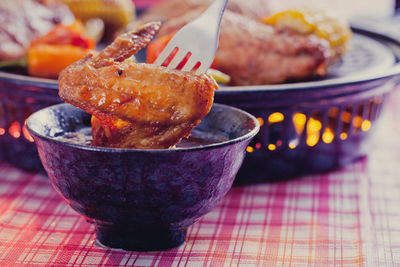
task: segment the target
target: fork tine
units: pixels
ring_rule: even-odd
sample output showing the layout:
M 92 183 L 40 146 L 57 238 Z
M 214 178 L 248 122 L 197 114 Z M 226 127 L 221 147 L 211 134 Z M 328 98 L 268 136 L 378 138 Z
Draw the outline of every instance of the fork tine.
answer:
M 168 68 L 175 69 L 182 61 L 186 56 L 189 53 L 183 49 L 178 49 L 178 51 L 174 57 L 173 57 L 172 61 L 168 64 Z
M 174 50 L 176 46 L 170 41 L 158 56 L 157 58 L 153 64 L 161 66 L 166 60 Z
M 188 59 L 188 60 L 182 69 L 182 71 L 191 71 L 194 67 L 197 64 L 198 60 L 197 61 L 193 55 Z
M 184 71 L 191 71 L 200 62 L 200 67 L 196 70 L 196 74 L 200 74 L 205 73 L 210 66 L 215 57 L 215 54 L 218 46 L 219 30 L 223 13 L 227 4 L 228 0 L 214 0 L 212 4 L 198 17 L 181 28 L 173 37 L 162 51 L 153 64 L 161 66 L 164 65 L 171 69 L 175 69 L 178 66 L 184 65 L 182 69 Z M 187 61 L 183 65 L 183 61 L 189 52 L 191 56 L 188 57 Z M 167 65 L 165 60 L 171 60 L 171 62 Z
M 208 69 L 211 64 L 212 63 L 208 64 L 202 62 L 200 66 L 196 71 L 195 73 L 198 75 L 203 74 L 201 73 L 206 73 Z

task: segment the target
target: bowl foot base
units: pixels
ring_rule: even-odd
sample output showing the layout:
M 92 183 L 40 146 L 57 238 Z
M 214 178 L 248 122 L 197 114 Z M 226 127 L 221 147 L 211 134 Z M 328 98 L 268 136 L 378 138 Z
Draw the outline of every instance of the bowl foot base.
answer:
M 110 228 L 106 227 L 97 227 L 96 234 L 97 240 L 104 245 L 111 248 L 117 248 L 134 251 L 150 251 L 167 250 L 178 246 L 184 243 L 188 229 L 174 230 L 168 229 L 151 231 L 147 230 L 131 229 L 127 230 L 127 227 L 121 227 Z

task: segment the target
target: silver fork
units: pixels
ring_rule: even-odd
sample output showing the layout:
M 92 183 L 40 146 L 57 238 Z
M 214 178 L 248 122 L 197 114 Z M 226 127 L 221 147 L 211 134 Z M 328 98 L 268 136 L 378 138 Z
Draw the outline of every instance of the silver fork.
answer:
M 214 2 L 197 18 L 180 29 L 173 37 L 157 58 L 154 63 L 155 64 L 160 66 L 164 64 L 166 60 L 170 57 L 172 53 L 177 53 L 166 67 L 173 69 L 175 69 L 189 53 L 190 56 L 181 71 L 191 71 L 196 65 L 201 64 L 195 73 L 199 74 L 205 73 L 211 65 L 215 57 L 218 46 L 219 36 L 219 31 L 222 17 L 228 0 L 214 0 Z

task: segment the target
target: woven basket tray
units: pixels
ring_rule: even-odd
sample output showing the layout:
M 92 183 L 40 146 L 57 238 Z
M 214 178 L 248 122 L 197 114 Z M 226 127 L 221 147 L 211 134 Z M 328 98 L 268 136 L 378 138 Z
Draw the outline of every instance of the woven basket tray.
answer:
M 389 92 L 397 86 L 400 69 L 397 65 L 399 44 L 394 40 L 375 34 L 355 33 L 350 51 L 346 54 L 342 63 L 332 68 L 328 77 L 322 80 L 300 83 L 267 86 L 225 87 L 216 92 L 215 102 L 229 104 L 243 109 L 258 117 L 262 125 L 262 129 L 247 150 L 247 156 L 238 176 L 237 183 L 247 183 L 277 180 L 310 173 L 329 170 L 350 162 L 366 154 L 368 150 L 368 141 L 376 125 L 381 111 Z M 0 72 L 0 158 L 27 170 L 42 170 L 35 146 L 25 128 L 26 118 L 34 111 L 61 102 L 57 93 L 58 86 L 56 81 L 29 77 L 10 73 Z

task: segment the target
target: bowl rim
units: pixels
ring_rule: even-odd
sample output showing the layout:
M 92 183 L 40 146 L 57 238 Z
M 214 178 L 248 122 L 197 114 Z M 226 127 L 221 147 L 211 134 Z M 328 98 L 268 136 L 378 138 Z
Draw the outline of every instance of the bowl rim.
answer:
M 249 92 L 252 93 L 267 93 L 288 92 L 304 90 L 314 90 L 337 87 L 357 84 L 390 78 L 396 76 L 400 76 L 400 62 L 394 62 L 393 66 L 376 71 L 365 72 L 348 76 L 323 80 L 289 83 L 266 85 L 225 86 L 220 86 L 220 89 L 215 93 L 219 95 L 224 95 Z M 14 84 L 40 87 L 45 89 L 54 90 L 58 90 L 58 81 L 53 79 L 42 78 L 13 73 L 5 72 L 0 70 L 0 80 L 9 81 Z M 357 27 L 352 27 L 352 30 L 363 37 L 369 38 L 385 46 L 393 51 L 393 56 L 399 61 L 400 61 L 400 53 L 395 53 L 394 48 L 389 47 L 388 43 L 395 46 L 400 52 L 400 41 L 382 33 Z
M 39 116 L 38 114 L 47 110 L 54 109 L 61 106 L 69 106 L 74 108 L 79 109 L 67 103 L 61 103 L 59 104 L 53 105 L 39 110 L 30 115 L 27 120 L 26 127 L 31 135 L 44 141 L 74 148 L 87 151 L 99 152 L 118 153 L 136 153 L 140 152 L 144 153 L 175 153 L 191 151 L 213 149 L 231 145 L 253 138 L 260 130 L 260 124 L 256 117 L 245 111 L 238 108 L 223 104 L 213 103 L 213 106 L 220 108 L 231 110 L 245 115 L 249 120 L 253 122 L 254 126 L 249 132 L 236 138 L 221 142 L 200 146 L 184 148 L 153 149 L 136 149 L 116 148 L 112 148 L 95 146 L 75 144 L 55 139 L 37 132 L 31 128 L 30 124 L 33 116 Z M 86 112 L 84 110 L 80 109 L 83 112 Z

